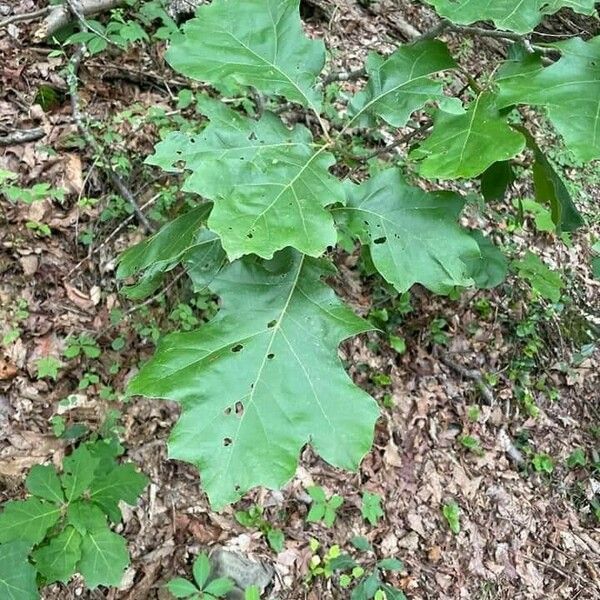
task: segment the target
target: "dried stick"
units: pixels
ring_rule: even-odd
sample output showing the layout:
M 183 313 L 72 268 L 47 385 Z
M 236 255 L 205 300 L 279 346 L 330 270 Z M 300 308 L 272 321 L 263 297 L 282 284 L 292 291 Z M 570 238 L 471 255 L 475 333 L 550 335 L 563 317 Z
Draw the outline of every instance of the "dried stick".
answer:
M 72 57 L 70 61 L 67 73 L 67 80 L 71 101 L 71 108 L 73 117 L 78 129 L 86 142 L 94 151 L 98 155 L 102 155 L 102 149 L 95 138 L 90 132 L 85 122 L 80 107 L 78 91 L 78 82 L 77 75 L 80 63 L 85 53 L 85 46 L 80 45 Z M 139 207 L 133 195 L 117 172 L 113 169 L 111 165 L 107 162 L 105 169 L 110 180 L 113 185 L 119 193 L 130 205 L 133 209 L 139 222 L 149 234 L 155 230 Z
M 452 360 L 445 352 L 439 350 L 435 353 L 441 362 L 462 376 L 475 382 L 477 387 L 487 404 L 492 405 L 494 404 L 494 397 L 492 392 L 488 385 L 485 382 L 481 373 L 477 370 L 473 369 L 469 369 Z
M 34 34 L 34 40 L 39 41 L 44 40 L 66 25 L 72 20 L 73 12 L 67 4 L 64 4 L 53 7 L 40 27 Z M 79 13 L 84 16 L 90 16 L 98 13 L 107 11 L 122 4 L 124 0 L 80 0 Z
M 44 137 L 46 133 L 42 126 L 37 128 L 22 130 L 17 130 L 0 137 L 0 146 L 7 146 L 35 141 Z
M 27 13 L 14 14 L 6 18 L 0 22 L 0 28 L 8 27 L 7 26 L 14 23 L 31 21 L 44 16 L 49 13 L 50 7 L 46 7 L 39 10 Z

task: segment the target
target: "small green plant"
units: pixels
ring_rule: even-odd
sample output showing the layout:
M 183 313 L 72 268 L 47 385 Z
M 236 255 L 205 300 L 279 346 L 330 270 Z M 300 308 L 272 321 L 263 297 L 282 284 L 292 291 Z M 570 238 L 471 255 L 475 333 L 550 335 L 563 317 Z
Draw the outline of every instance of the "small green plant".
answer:
M 447 345 L 449 338 L 448 334 L 446 330 L 448 323 L 444 318 L 437 318 L 432 320 L 429 327 L 428 336 L 432 343 L 440 345 Z
M 51 356 L 47 356 L 38 360 L 36 365 L 37 371 L 37 379 L 50 378 L 55 381 L 57 377 L 59 369 L 63 364 L 57 359 Z
M 587 464 L 587 460 L 586 455 L 583 449 L 577 448 L 568 457 L 566 462 L 568 467 L 572 469 L 579 467 L 585 467 Z
M 378 521 L 384 516 L 384 512 L 381 507 L 381 496 L 377 494 L 368 492 L 364 492 L 362 498 L 361 513 L 364 520 L 369 522 L 373 526 L 377 525 Z
M 458 438 L 459 443 L 465 448 L 473 453 L 478 456 L 483 456 L 483 451 L 480 444 L 478 439 L 472 436 L 468 435 L 463 435 Z
M 324 553 L 322 555 L 318 553 L 321 546 L 317 539 L 311 538 L 309 544 L 312 554 L 309 564 L 309 573 L 307 579 L 308 582 L 317 577 L 322 576 L 328 579 L 332 577 L 335 569 L 334 567 L 335 563 L 333 562 L 341 556 L 341 550 L 338 544 L 332 546 Z
M 311 486 L 306 490 L 312 499 L 311 507 L 306 518 L 307 522 L 316 522 L 323 521 L 327 527 L 332 527 L 337 517 L 337 511 L 342 505 L 344 501 L 342 496 L 337 495 L 333 495 L 328 499 L 322 487 L 318 486 Z
M 554 463 L 552 459 L 548 454 L 542 453 L 536 453 L 532 459 L 532 464 L 535 471 L 539 473 L 544 473 L 551 474 L 554 469 Z
M 467 409 L 467 417 L 471 422 L 475 422 L 479 421 L 481 414 L 481 410 L 479 406 L 475 405 L 470 405 Z
M 350 541 L 359 554 L 357 558 L 347 553 L 342 553 L 338 545 L 332 547 L 324 556 L 322 562 L 320 556 L 313 554 L 313 561 L 316 566 L 311 570 L 311 574 L 321 575 L 327 578 L 338 575 L 337 582 L 342 591 L 352 587 L 351 600 L 406 600 L 404 593 L 385 582 L 385 571 L 400 571 L 404 569 L 403 563 L 395 558 L 385 558 L 378 560 L 374 555 L 373 549 L 365 537 L 355 537 Z M 319 544 L 313 539 L 311 547 L 314 553 L 318 550 Z
M 551 269 L 536 255 L 529 251 L 525 255 L 523 259 L 515 262 L 514 265 L 520 277 L 528 281 L 535 293 L 543 298 L 555 303 L 559 301 L 561 297 L 561 290 L 565 286 L 559 273 Z
M 176 598 L 187 598 L 191 600 L 213 600 L 226 597 L 229 592 L 233 590 L 235 586 L 233 581 L 228 578 L 215 578 L 211 580 L 211 566 L 209 558 L 204 552 L 195 559 L 193 566 L 193 571 L 194 583 L 180 577 L 175 578 L 168 582 L 167 588 L 172 595 Z
M 86 334 L 82 334 L 79 336 L 69 340 L 67 347 L 64 352 L 64 356 L 69 359 L 77 358 L 81 355 L 91 359 L 98 358 L 101 354 L 101 350 L 95 339 Z
M 110 523 L 119 523 L 122 517 L 119 505 L 121 501 L 134 505 L 149 480 L 130 463 L 119 464 L 117 459 L 124 451 L 116 439 L 99 439 L 82 444 L 64 459 L 61 474 L 51 465 L 36 465 L 29 472 L 25 484 L 30 496 L 26 499 L 6 502 L 0 515 L 0 597 L 21 600 L 39 598 L 37 585 L 43 586 L 56 582 L 66 583 L 76 572 L 81 574 L 88 588 L 118 585 L 129 562 L 126 540 L 111 530 Z M 20 590 L 18 596 L 13 595 L 13 590 Z
M 6 185 L 6 182 L 16 179 L 17 175 L 8 171 L 4 171 L 0 170 L 0 185 L 2 185 L 0 192 L 8 201 L 13 203 L 20 202 L 26 204 L 32 204 L 47 199 L 56 200 L 61 202 L 64 200 L 65 190 L 56 188 L 47 183 L 39 183 L 27 188 L 24 188 L 11 184 Z
M 456 535 L 461 531 L 460 522 L 460 509 L 458 505 L 455 501 L 451 501 L 443 505 L 442 509 L 442 513 L 446 520 L 451 531 Z
M 34 233 L 42 237 L 51 237 L 51 229 L 47 224 L 36 221 L 27 221 L 25 224 L 26 228 L 30 230 Z
M 238 522 L 245 527 L 258 529 L 266 538 L 271 548 L 276 552 L 281 552 L 284 547 L 284 536 L 282 530 L 272 526 L 263 516 L 263 508 L 257 505 L 253 505 L 246 511 L 236 511 L 235 517 Z

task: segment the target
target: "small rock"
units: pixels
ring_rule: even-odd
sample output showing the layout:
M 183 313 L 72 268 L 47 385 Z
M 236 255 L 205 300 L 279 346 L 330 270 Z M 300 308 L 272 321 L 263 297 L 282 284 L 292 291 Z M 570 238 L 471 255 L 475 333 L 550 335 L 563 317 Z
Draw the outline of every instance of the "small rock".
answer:
M 238 553 L 222 548 L 216 548 L 210 555 L 215 577 L 227 577 L 233 580 L 238 588 L 229 595 L 230 600 L 243 600 L 244 596 L 242 591 L 251 586 L 257 586 L 261 592 L 268 586 L 272 579 L 274 574 L 273 568 L 265 562 L 250 559 Z

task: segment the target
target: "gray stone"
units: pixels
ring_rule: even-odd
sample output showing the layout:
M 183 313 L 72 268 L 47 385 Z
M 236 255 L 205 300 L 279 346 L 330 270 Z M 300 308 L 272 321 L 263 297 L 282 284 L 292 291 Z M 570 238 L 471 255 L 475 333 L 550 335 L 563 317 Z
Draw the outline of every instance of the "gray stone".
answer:
M 217 548 L 211 552 L 210 557 L 213 568 L 213 573 L 214 577 L 228 577 L 234 581 L 237 589 L 230 593 L 228 597 L 231 600 L 243 600 L 244 596 L 243 592 L 247 588 L 253 585 L 258 587 L 262 593 L 272 580 L 274 574 L 274 570 L 269 564 L 264 561 L 251 559 L 237 552 L 221 548 Z

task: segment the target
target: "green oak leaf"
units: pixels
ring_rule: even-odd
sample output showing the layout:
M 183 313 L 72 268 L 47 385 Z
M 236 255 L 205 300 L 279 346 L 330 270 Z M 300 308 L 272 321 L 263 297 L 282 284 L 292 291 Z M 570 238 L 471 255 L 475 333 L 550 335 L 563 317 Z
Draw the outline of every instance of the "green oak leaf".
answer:
M 36 549 L 32 555 L 38 571 L 44 578 L 47 584 L 59 581 L 65 584 L 76 571 L 76 566 L 81 557 L 81 536 L 74 527 L 68 526 L 59 534 L 55 537 L 51 538 L 48 543 Z
M 441 71 L 456 67 L 456 63 L 443 42 L 432 40 L 402 46 L 387 58 L 375 53 L 370 53 L 367 60 L 368 83 L 364 91 L 358 93 L 350 103 L 349 112 L 351 121 L 363 126 L 373 126 L 377 123 L 375 117 L 380 117 L 392 126 L 401 127 L 405 125 L 413 112 L 421 108 L 429 101 L 445 98 L 441 81 L 434 81 L 430 76 Z
M 169 135 L 155 147 L 155 153 L 145 161 L 171 171 L 181 162 L 191 172 L 182 190 L 197 193 L 215 202 L 208 221 L 209 228 L 220 236 L 223 247 L 231 260 L 250 253 L 268 258 L 288 245 L 314 257 L 321 255 L 329 245 L 335 245 L 336 235 L 332 218 L 325 206 L 344 201 L 343 185 L 327 171 L 335 162 L 334 156 L 323 147 L 315 147 L 310 131 L 301 125 L 288 129 L 277 116 L 267 112 L 257 122 L 234 112 L 222 103 L 201 96 L 199 107 L 210 119 L 210 124 L 199 134 L 176 132 Z
M 60 507 L 54 504 L 42 501 L 36 498 L 31 498 L 21 501 L 9 501 L 4 505 L 4 509 L 0 516 L 0 543 L 15 541 L 24 541 L 34 545 L 40 543 L 45 537 L 49 529 L 57 523 L 61 514 Z
M 148 478 L 143 474 L 137 471 L 135 465 L 131 463 L 125 463 L 117 466 L 106 474 L 94 479 L 90 487 L 90 499 L 104 510 L 114 522 L 121 520 L 121 514 L 118 505 L 121 500 L 131 505 L 137 504 L 138 498 L 148 483 Z
M 567 146 L 580 161 L 589 161 L 600 157 L 600 35 L 586 42 L 577 38 L 551 45 L 561 52 L 563 58 L 545 68 L 539 56 L 529 56 L 519 63 L 508 62 L 495 77 L 499 87 L 498 105 L 502 107 L 518 104 L 528 104 L 546 107 L 549 118 L 564 139 Z M 573 116 L 573 99 L 577 99 L 577 117 Z
M 63 468 L 64 472 L 61 479 L 67 501 L 70 502 L 80 497 L 89 487 L 94 478 L 95 471 L 99 463 L 99 459 L 93 457 L 86 445 L 81 445 L 69 456 L 64 459 L 63 464 Z
M 411 152 L 411 157 L 421 161 L 419 171 L 421 176 L 432 179 L 447 179 L 470 178 L 478 176 L 496 162 L 508 160 L 521 152 L 526 144 L 523 135 L 509 126 L 505 117 L 500 116 L 493 95 L 484 93 L 477 96 L 464 115 L 456 115 L 438 111 L 431 135 Z
M 30 549 L 30 544 L 19 541 L 14 541 L 9 543 L 0 544 L 0 597 L 3 600 L 38 600 L 39 598 L 36 581 L 36 570 L 28 561 L 28 556 Z
M 92 532 L 83 536 L 81 544 L 81 559 L 77 565 L 77 569 L 83 577 L 88 588 L 93 589 L 100 585 L 107 586 L 118 586 L 129 563 L 129 556 L 125 539 L 121 536 L 112 532 L 108 528 Z
M 223 257 L 216 236 L 202 227 L 213 205 L 205 204 L 189 211 L 163 226 L 157 233 L 127 250 L 120 256 L 117 277 L 122 279 L 141 274 L 141 279 L 136 285 L 125 288 L 122 292 L 130 298 L 140 299 L 146 297 L 155 291 L 161 285 L 165 273 L 173 269 L 180 263 L 188 260 L 193 256 L 193 262 L 204 266 L 204 272 L 215 271 L 222 263 Z
M 502 200 L 505 196 L 509 188 L 516 178 L 513 168 L 510 161 L 502 161 L 494 163 L 483 172 L 480 177 L 481 187 L 481 192 L 485 200 L 489 202 L 497 200 Z
M 299 13 L 299 0 L 215 0 L 210 4 L 205 4 L 199 8 L 194 19 L 189 20 L 183 27 L 183 35 L 176 36 L 166 54 L 166 59 L 175 70 L 193 79 L 211 83 L 222 89 L 232 91 L 239 90 L 240 86 L 252 87 L 263 93 L 281 95 L 290 100 L 312 108 L 318 113 L 321 103 L 321 96 L 314 88 L 317 76 L 322 70 L 325 60 L 325 49 L 322 41 L 309 40 L 303 33 Z
M 463 199 L 456 194 L 448 192 L 429 193 L 407 184 L 399 170 L 393 168 L 382 172 L 361 185 L 351 187 L 347 206 L 334 211 L 363 242 L 368 244 L 373 262 L 380 274 L 400 292 L 407 291 L 414 283 L 420 283 L 436 293 L 448 293 L 456 286 L 473 286 L 466 260 L 480 258 L 479 247 L 467 231 L 460 227 L 457 220 L 463 206 Z
M 576 12 L 589 15 L 594 14 L 595 0 L 426 0 L 429 4 L 433 5 L 438 13 L 454 23 L 465 25 L 480 21 L 488 20 L 493 22 L 497 28 L 524 34 L 534 30 L 541 21 L 544 15 L 552 14 L 564 7 L 572 8 Z
M 35 465 L 30 471 L 26 479 L 25 485 L 28 491 L 33 495 L 51 502 L 60 504 L 64 502 L 65 500 L 60 480 L 55 469 L 51 466 L 47 465 Z
M 355 469 L 370 446 L 378 410 L 372 398 L 353 384 L 342 368 L 336 350 L 341 341 L 372 328 L 338 300 L 320 278 L 333 273 L 328 262 L 302 256 L 288 248 L 268 262 L 251 256 L 228 266 L 213 281 L 211 289 L 221 297 L 222 307 L 216 318 L 198 331 L 172 334 L 163 339 L 153 359 L 145 365 L 129 386 L 128 393 L 176 400 L 182 405 L 181 418 L 172 433 L 169 446 L 171 457 L 195 464 L 201 472 L 203 485 L 214 507 L 220 508 L 238 499 L 250 488 L 260 485 L 278 489 L 294 475 L 300 449 L 308 442 L 327 461 L 339 467 Z
M 67 512 L 67 522 L 75 528 L 82 535 L 86 533 L 106 529 L 107 525 L 107 518 L 101 508 L 88 501 L 76 501 L 69 505 Z
M 480 252 L 480 256 L 466 258 L 465 261 L 469 268 L 469 272 L 475 283 L 475 286 L 479 289 L 490 289 L 499 285 L 505 280 L 508 270 L 508 262 L 505 256 L 493 243 L 490 238 L 483 235 L 480 231 L 475 230 L 470 233 L 479 246 Z

